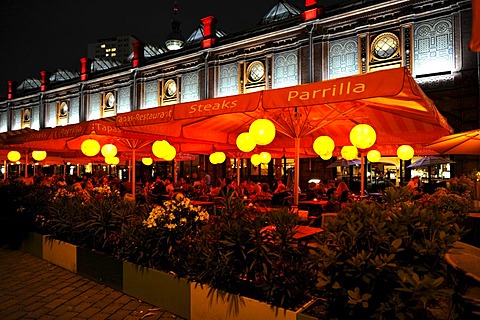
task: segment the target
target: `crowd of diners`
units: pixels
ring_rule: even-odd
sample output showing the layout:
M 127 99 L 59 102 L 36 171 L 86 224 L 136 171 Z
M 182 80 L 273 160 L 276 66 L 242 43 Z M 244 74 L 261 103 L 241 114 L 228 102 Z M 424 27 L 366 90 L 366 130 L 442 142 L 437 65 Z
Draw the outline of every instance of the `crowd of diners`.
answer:
M 208 173 L 202 172 L 201 177 L 195 173 L 190 177 L 180 177 L 176 181 L 158 176 L 152 181 L 137 181 L 135 193 L 137 201 L 161 204 L 166 200 L 170 200 L 175 193 L 180 192 L 190 199 L 210 202 L 214 202 L 215 198 L 224 197 L 229 190 L 236 197 L 241 198 L 250 203 L 261 203 L 269 207 L 286 207 L 291 208 L 293 204 L 293 189 L 285 185 L 281 179 L 268 182 L 255 182 L 249 179 L 241 179 L 239 185 L 234 177 L 212 179 Z M 14 179 L 20 179 L 28 184 L 59 185 L 74 185 L 76 190 L 83 190 L 88 191 L 99 186 L 109 186 L 112 191 L 118 191 L 121 196 L 131 196 L 132 192 L 130 182 L 122 181 L 117 177 L 99 174 L 93 175 L 86 174 L 80 177 L 73 175 L 64 176 L 59 174 L 49 176 L 38 173 L 33 178 L 11 177 L 3 182 L 6 183 Z M 324 212 L 338 212 L 345 206 L 351 204 L 355 197 L 350 190 L 346 182 L 341 179 L 337 179 L 329 181 L 310 182 L 306 190 L 299 190 L 299 200 L 323 200 L 323 204 L 320 210 L 312 214 Z

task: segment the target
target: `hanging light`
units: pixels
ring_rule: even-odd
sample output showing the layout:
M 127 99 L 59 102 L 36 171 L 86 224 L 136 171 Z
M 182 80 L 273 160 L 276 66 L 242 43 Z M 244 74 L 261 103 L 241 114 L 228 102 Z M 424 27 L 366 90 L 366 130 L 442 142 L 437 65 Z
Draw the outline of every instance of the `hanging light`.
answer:
M 32 151 L 32 158 L 37 161 L 43 161 L 46 157 L 47 155 L 46 151 Z
M 105 157 L 104 162 L 105 160 L 105 163 L 109 165 L 112 164 L 113 160 L 113 157 Z
M 109 165 L 117 165 L 119 163 L 120 159 L 118 157 L 114 156 L 112 157 L 105 157 L 105 163 Z
M 414 149 L 409 145 L 402 145 L 398 147 L 397 152 L 397 157 L 404 161 L 412 159 L 414 155 Z
M 146 158 L 142 158 L 142 163 L 147 166 L 149 166 L 153 164 L 153 159 L 149 157 L 144 157 Z
M 226 160 L 226 156 L 224 152 L 216 152 L 217 156 L 216 155 L 218 163 L 222 163 Z
M 253 137 L 258 145 L 266 145 L 272 142 L 275 137 L 276 130 L 274 124 L 270 120 L 266 119 L 257 119 L 251 124 L 249 128 L 249 132 Z
M 117 149 L 115 145 L 111 144 L 105 144 L 101 149 L 101 153 L 105 158 L 109 157 L 113 157 L 116 156 L 117 152 Z
M 251 162 L 254 166 L 258 166 L 261 162 L 261 159 L 259 154 L 253 154 L 251 157 Z
M 253 150 L 256 146 L 256 143 L 254 137 L 248 132 L 243 132 L 237 136 L 236 143 L 236 144 L 239 149 L 240 150 L 244 152 L 249 152 Z
M 100 146 L 99 142 L 95 140 L 90 138 L 82 142 L 81 147 L 81 152 L 87 156 L 93 156 L 97 155 L 100 151 Z
M 216 153 L 213 153 L 209 155 L 209 161 L 213 164 L 217 164 L 218 162 L 216 161 L 218 161 Z
M 331 152 L 330 153 L 324 154 L 320 154 L 320 157 L 324 160 L 329 160 L 333 155 Z
M 7 155 L 8 160 L 12 162 L 16 162 L 20 160 L 21 156 L 21 154 L 17 151 L 10 151 Z
M 381 158 L 381 153 L 377 150 L 370 150 L 367 154 L 367 158 L 369 162 L 378 162 Z
M 169 145 L 167 148 L 167 150 L 166 155 L 162 158 L 167 161 L 171 161 L 175 158 L 176 154 L 176 150 L 173 146 Z
M 344 146 L 343 148 L 342 146 L 341 153 L 342 157 L 347 160 L 351 160 L 355 159 L 358 155 L 358 149 L 354 146 Z
M 158 141 L 157 139 L 152 145 L 152 151 L 155 156 L 161 159 L 165 157 L 167 153 L 167 149 L 170 145 L 167 140 L 162 140 Z
M 315 152 L 319 155 L 325 154 L 332 153 L 335 147 L 335 144 L 332 138 L 328 136 L 320 136 L 315 139 L 315 140 L 313 144 L 313 148 Z
M 370 125 L 366 124 L 358 124 L 351 130 L 350 135 L 350 140 L 353 146 L 362 149 L 366 149 L 371 147 L 375 143 L 376 139 L 376 133 L 374 129 Z
M 266 152 L 262 152 L 259 154 L 261 161 L 261 163 L 267 164 L 268 163 L 271 161 L 271 157 L 270 153 Z

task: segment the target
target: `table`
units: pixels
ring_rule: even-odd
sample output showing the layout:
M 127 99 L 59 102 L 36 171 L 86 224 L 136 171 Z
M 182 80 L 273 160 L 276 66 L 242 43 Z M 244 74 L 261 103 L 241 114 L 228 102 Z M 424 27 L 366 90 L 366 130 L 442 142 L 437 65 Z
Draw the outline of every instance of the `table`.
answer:
M 303 240 L 301 239 L 307 238 L 316 234 L 323 232 L 323 229 L 314 227 L 306 226 L 298 225 L 300 226 L 295 227 L 294 232 L 295 230 L 295 234 L 293 237 L 298 240 Z
M 303 201 L 298 201 L 298 204 L 301 205 L 318 205 L 322 206 L 328 203 L 328 201 L 326 200 L 301 200 Z
M 214 202 L 210 201 L 191 200 L 190 203 L 191 204 L 195 206 L 213 206 L 214 204 Z

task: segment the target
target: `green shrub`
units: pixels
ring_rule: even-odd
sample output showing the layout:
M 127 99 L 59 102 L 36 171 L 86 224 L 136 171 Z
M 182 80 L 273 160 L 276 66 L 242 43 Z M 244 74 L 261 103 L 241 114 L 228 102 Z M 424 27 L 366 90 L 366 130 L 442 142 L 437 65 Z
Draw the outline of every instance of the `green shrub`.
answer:
M 460 239 L 462 231 L 458 226 L 458 217 L 451 212 L 444 212 L 433 206 L 423 207 L 414 202 L 408 187 L 386 189 L 385 204 L 361 202 L 355 202 L 352 206 L 344 208 L 335 221 L 329 224 L 322 237 L 318 237 L 318 247 L 314 254 L 319 270 L 319 295 L 324 301 L 320 309 L 324 316 L 330 319 L 364 318 L 387 319 L 433 319 L 432 311 L 450 292 L 445 282 L 446 268 L 444 264 L 443 256 L 456 240 Z

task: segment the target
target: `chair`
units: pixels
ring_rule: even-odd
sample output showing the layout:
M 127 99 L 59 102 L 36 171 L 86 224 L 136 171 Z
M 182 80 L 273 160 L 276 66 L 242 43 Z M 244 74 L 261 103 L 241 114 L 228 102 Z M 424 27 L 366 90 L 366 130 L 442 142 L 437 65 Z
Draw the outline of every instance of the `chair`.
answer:
M 214 211 L 217 215 L 217 209 L 218 210 L 222 210 L 226 208 L 225 204 L 225 200 L 224 197 L 215 197 L 213 198 L 214 206 Z M 218 213 L 222 213 L 220 212 L 222 211 L 218 212 Z

